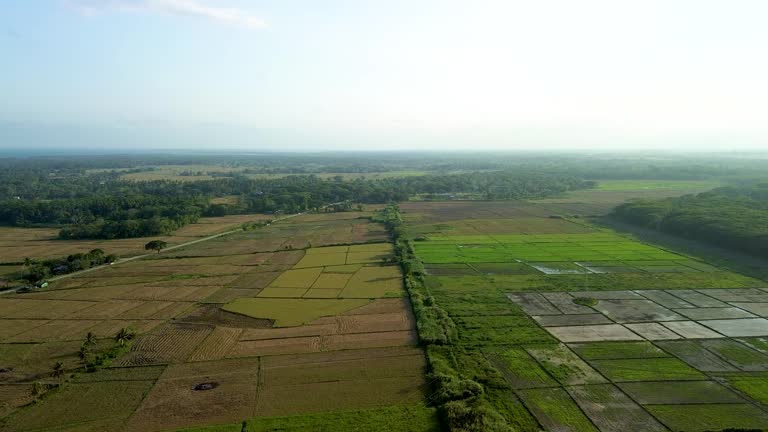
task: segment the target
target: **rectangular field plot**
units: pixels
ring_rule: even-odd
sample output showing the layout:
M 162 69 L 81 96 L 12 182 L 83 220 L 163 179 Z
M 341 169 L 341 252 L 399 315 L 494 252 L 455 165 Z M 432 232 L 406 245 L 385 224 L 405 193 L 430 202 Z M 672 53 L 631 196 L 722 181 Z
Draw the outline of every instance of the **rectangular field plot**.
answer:
M 729 389 L 713 381 L 692 381 L 672 382 L 644 382 L 622 383 L 616 384 L 634 400 L 643 405 L 680 404 L 734 403 L 744 403 L 744 399 Z
M 225 358 L 231 350 L 237 343 L 240 335 L 244 330 L 240 328 L 220 327 L 216 327 L 196 349 L 189 358 L 189 361 L 196 361 L 219 360 Z
M 152 390 L 127 423 L 126 431 L 157 431 L 187 427 L 236 422 L 253 416 L 257 397 L 258 379 L 258 359 L 249 361 L 235 360 L 195 363 L 195 368 L 189 368 L 185 365 L 173 366 L 168 367 Z M 205 391 L 194 391 L 195 386 L 202 382 L 213 384 L 213 388 Z
M 704 348 L 699 341 L 691 340 L 682 340 L 680 341 L 663 341 L 657 343 L 661 348 L 690 365 L 698 370 L 706 372 L 728 372 L 739 370 L 725 360 Z
M 347 264 L 347 253 L 323 253 L 321 254 L 309 254 L 304 256 L 294 267 L 295 269 L 313 267 L 318 267 L 340 265 Z
M 262 416 L 275 416 L 302 413 L 311 413 L 341 410 L 355 408 L 370 408 L 381 407 L 394 404 L 414 404 L 419 402 L 423 399 L 426 388 L 422 380 L 414 377 L 397 377 L 393 378 L 368 379 L 363 381 L 349 380 L 290 385 L 275 385 L 266 387 L 259 396 L 255 415 Z
M 418 254 L 425 263 L 476 262 L 555 261 L 572 262 L 603 262 L 602 266 L 611 267 L 610 262 L 616 262 L 615 266 L 622 266 L 635 271 L 657 272 L 662 271 L 685 272 L 699 272 L 698 263 L 687 258 L 659 249 L 612 235 L 592 234 L 576 234 L 557 236 L 534 235 L 512 236 L 447 236 L 430 235 L 430 241 L 416 243 L 416 249 Z M 567 270 L 584 272 L 584 266 Z M 646 262 L 657 265 L 644 266 Z M 689 262 L 695 263 L 690 266 L 684 264 Z M 665 261 L 663 266 L 658 261 Z M 638 264 L 645 268 L 637 268 Z
M 609 324 L 613 322 L 603 315 L 594 313 L 592 314 L 564 315 L 554 315 L 532 316 L 541 326 L 546 327 L 575 326 L 582 325 L 605 324 Z
M 262 369 L 264 376 L 262 381 L 265 386 L 279 386 L 350 380 L 369 380 L 385 378 L 408 377 L 413 377 L 415 381 L 421 381 L 426 362 L 424 356 L 417 352 L 410 355 L 386 356 L 376 357 L 377 350 L 362 350 L 357 358 L 339 358 L 333 361 L 329 361 L 321 355 L 316 356 L 317 360 L 327 361 L 312 361 L 314 356 L 310 354 L 304 356 L 305 362 L 294 361 L 282 364 L 279 357 L 265 362 Z M 366 351 L 370 352 L 371 356 L 365 357 Z
M 35 300 L 31 301 L 23 301 L 18 305 L 20 309 L 4 314 L 4 318 L 41 319 L 52 319 L 65 317 L 82 318 L 75 315 L 78 311 L 89 308 L 100 303 L 81 301 L 51 300 Z
M 290 270 L 283 273 L 274 280 L 270 285 L 270 287 L 277 288 L 303 288 L 307 289 L 311 287 L 313 283 L 317 280 L 323 270 L 321 266 L 314 268 Z
M 1 431 L 16 431 L 20 432 L 44 429 L 50 430 L 64 426 L 78 426 L 84 430 L 111 430 L 118 425 L 123 424 L 151 389 L 153 381 L 107 381 L 79 384 L 70 384 L 60 391 L 56 392 L 46 399 L 44 404 L 36 404 L 27 409 L 18 411 L 7 419 L 0 427 Z
M 599 300 L 594 307 L 597 310 L 618 323 L 635 322 L 646 322 L 667 321 L 680 320 L 684 319 L 682 316 L 649 300 Z
M 323 316 L 332 316 L 367 304 L 370 300 L 362 299 L 282 299 L 260 298 L 241 298 L 224 306 L 224 310 L 257 318 L 272 319 L 276 327 L 297 326 L 310 322 Z
M 32 393 L 32 384 L 26 383 L 20 384 L 0 384 L 0 417 L 3 417 L 18 408 L 30 403 L 34 399 L 34 395 Z
M 306 255 L 321 255 L 332 254 L 334 255 L 339 254 L 346 254 L 349 250 L 349 246 L 329 246 L 325 247 L 317 247 L 309 248 L 305 251 Z
M 550 333 L 561 341 L 566 343 L 577 342 L 602 341 L 624 341 L 641 340 L 642 338 L 628 329 L 618 324 L 606 324 L 602 325 L 590 325 L 578 326 L 556 327 L 546 327 Z
M 52 320 L 9 338 L 3 341 L 7 343 L 14 342 L 22 343 L 41 342 L 82 340 L 85 337 L 89 330 L 100 323 L 102 321 L 96 320 Z
M 768 356 L 750 347 L 735 340 L 725 339 L 717 339 L 715 340 L 707 340 L 701 341 L 701 345 L 710 351 L 714 353 L 739 369 L 745 371 L 768 371 Z
M 387 407 L 349 411 L 335 411 L 315 414 L 295 415 L 284 417 L 262 417 L 251 419 L 247 421 L 246 431 L 251 432 L 284 431 L 308 432 L 313 431 L 337 431 L 341 432 L 366 431 L 377 431 L 385 424 L 389 431 L 403 431 L 437 432 L 441 430 L 438 414 L 434 408 L 429 408 L 418 405 L 395 405 Z M 231 429 L 224 427 L 209 430 L 208 432 L 242 432 L 242 424 L 235 424 Z
M 324 267 L 323 274 L 351 274 L 356 272 L 362 268 L 364 264 L 351 264 L 347 265 L 329 266 Z
M 721 337 L 723 336 L 698 323 L 693 321 L 675 321 L 671 322 L 662 323 L 665 327 L 687 339 L 692 339 L 715 338 Z
M 340 290 L 344 288 L 352 276 L 352 273 L 322 273 L 314 283 L 312 286 L 313 289 L 338 289 Z
M 547 430 L 555 431 L 559 430 L 580 432 L 597 431 L 595 427 L 571 398 L 566 391 L 561 388 L 548 388 L 546 389 L 537 389 L 521 390 L 519 394 L 521 399 L 541 424 Z
M 308 290 L 307 288 L 290 288 L 274 287 L 270 287 L 260 291 L 257 297 L 262 298 L 299 298 L 303 297 Z
M 514 275 L 535 274 L 539 272 L 527 264 L 517 263 L 473 263 L 471 267 L 475 269 L 479 272 L 486 275 L 492 275 L 496 274 L 501 275 Z M 474 270 L 471 274 L 475 274 Z
M 607 381 L 591 367 L 576 355 L 565 345 L 560 344 L 558 345 L 547 345 L 527 348 L 528 353 L 540 363 L 544 369 L 562 385 L 573 385 L 605 383 Z
M 679 360 L 674 358 L 654 358 L 652 359 L 627 359 L 605 360 L 594 360 L 589 363 L 602 373 L 606 377 L 615 382 L 654 381 L 670 381 L 699 380 L 706 379 L 706 376 Z
M 316 289 L 312 288 L 303 294 L 302 298 L 309 299 L 325 299 L 338 298 L 342 291 L 341 289 Z
M 14 336 L 42 325 L 48 322 L 47 320 L 6 319 L 0 319 L 0 341 Z
M 398 267 L 392 266 L 367 266 L 363 267 L 350 278 L 346 286 L 339 296 L 342 298 L 378 298 L 387 296 L 392 294 L 397 295 L 403 292 L 402 276 Z
M 768 404 L 768 377 L 764 375 L 749 375 L 737 376 L 728 376 L 727 379 L 728 383 L 736 389 L 751 398 L 765 405 Z
M 701 321 L 700 323 L 724 335 L 731 337 L 768 336 L 768 319 L 760 318 L 750 318 L 746 319 L 734 319 L 712 320 Z
M 670 357 L 670 355 L 666 353 L 651 343 L 647 342 L 600 342 L 596 343 L 588 343 L 570 344 L 569 347 L 585 360 L 626 359 L 644 359 Z
M 659 423 L 639 406 L 612 384 L 600 384 L 598 385 L 565 387 L 568 392 L 577 404 L 601 431 L 640 431 L 661 432 L 667 429 Z
M 212 328 L 208 326 L 187 324 L 170 324 L 147 334 L 141 335 L 133 344 L 130 351 L 115 363 L 120 366 L 137 366 L 147 364 L 162 364 L 186 361 L 198 345 L 206 339 Z
M 735 307 L 725 307 L 721 308 L 691 308 L 678 310 L 677 312 L 689 319 L 698 321 L 702 320 L 723 319 L 750 318 L 755 318 L 755 315 Z
M 656 322 L 652 322 L 650 323 L 645 323 L 625 324 L 625 327 L 637 334 L 648 340 L 670 340 L 679 339 L 682 337 L 661 324 Z
M 656 418 L 673 431 L 683 430 L 688 431 L 708 431 L 729 429 L 734 430 L 763 430 L 768 428 L 768 414 L 753 405 L 747 404 L 691 404 L 689 405 L 650 405 L 646 407 Z
M 534 358 L 529 355 L 527 351 L 520 347 L 498 347 L 484 349 L 483 351 L 487 359 L 498 369 L 513 388 L 518 389 L 549 387 L 556 387 L 558 384 L 539 364 Z

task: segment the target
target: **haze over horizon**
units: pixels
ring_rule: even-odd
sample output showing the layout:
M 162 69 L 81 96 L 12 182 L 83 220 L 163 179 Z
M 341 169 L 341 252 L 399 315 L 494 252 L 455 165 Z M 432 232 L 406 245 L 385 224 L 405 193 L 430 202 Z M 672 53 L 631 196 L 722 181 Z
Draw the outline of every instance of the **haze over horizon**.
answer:
M 0 149 L 17 148 L 66 149 L 77 148 L 325 151 L 330 150 L 678 150 L 683 151 L 768 150 L 768 28 L 764 24 L 768 3 L 757 1 L 515 1 L 489 0 L 358 1 L 130 0 L 8 0 L 0 17 L 0 48 L 5 64 L 0 70 Z

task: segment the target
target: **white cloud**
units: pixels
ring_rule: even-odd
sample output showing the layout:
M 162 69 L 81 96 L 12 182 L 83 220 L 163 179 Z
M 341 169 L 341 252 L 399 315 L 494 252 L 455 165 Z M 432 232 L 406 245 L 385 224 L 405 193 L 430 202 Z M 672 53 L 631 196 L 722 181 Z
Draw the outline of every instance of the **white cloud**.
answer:
M 249 12 L 238 8 L 212 6 L 198 0 L 68 0 L 66 4 L 80 13 L 91 16 L 106 12 L 132 12 L 199 17 L 225 24 L 241 26 L 252 29 L 259 29 L 265 27 L 265 21 Z

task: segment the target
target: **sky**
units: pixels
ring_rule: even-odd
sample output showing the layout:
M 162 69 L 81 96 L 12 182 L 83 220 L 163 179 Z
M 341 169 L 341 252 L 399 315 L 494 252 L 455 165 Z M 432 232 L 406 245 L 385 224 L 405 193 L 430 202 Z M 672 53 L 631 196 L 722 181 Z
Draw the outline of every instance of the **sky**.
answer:
M 0 148 L 164 149 L 321 151 L 326 150 L 534 150 L 550 149 L 661 150 L 768 150 L 768 2 L 761 0 L 523 0 L 3 0 L 0 9 Z

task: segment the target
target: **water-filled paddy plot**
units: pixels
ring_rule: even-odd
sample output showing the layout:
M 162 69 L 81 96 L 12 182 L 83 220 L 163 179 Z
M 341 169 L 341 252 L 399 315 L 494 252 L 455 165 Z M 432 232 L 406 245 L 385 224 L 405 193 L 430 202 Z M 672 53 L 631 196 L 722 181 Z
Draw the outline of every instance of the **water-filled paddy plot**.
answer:
M 706 303 L 705 296 L 722 305 L 718 307 L 698 307 L 683 300 L 687 295 L 680 296 L 676 290 L 655 291 L 627 290 L 585 292 L 535 293 L 510 293 L 507 297 L 556 337 L 565 342 L 596 342 L 608 340 L 629 340 L 708 339 L 712 338 L 768 336 L 768 312 L 749 305 L 763 305 L 768 299 L 768 289 L 751 288 L 726 290 L 710 289 L 694 290 L 700 303 Z M 563 306 L 570 298 L 572 303 L 579 297 L 594 297 L 596 303 L 590 307 L 579 305 L 577 311 Z M 748 311 L 763 312 L 762 316 Z M 682 291 L 689 296 L 691 291 Z

